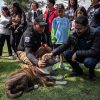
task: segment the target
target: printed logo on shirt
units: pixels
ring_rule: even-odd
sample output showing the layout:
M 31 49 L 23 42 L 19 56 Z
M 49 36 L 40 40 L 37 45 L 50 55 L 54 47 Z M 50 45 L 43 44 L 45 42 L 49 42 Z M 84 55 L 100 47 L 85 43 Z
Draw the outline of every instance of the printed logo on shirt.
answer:
M 25 42 L 30 42 L 30 37 L 25 37 Z

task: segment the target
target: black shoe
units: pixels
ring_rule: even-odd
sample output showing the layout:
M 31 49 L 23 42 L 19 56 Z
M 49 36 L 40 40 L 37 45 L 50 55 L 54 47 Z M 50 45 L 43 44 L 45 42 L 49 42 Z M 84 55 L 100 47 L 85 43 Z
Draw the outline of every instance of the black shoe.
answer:
M 96 79 L 96 77 L 94 69 L 89 69 L 89 80 L 91 81 L 95 81 Z
M 89 76 L 89 80 L 92 81 L 96 81 L 96 76 L 90 75 Z
M 83 72 L 77 73 L 78 72 L 73 72 L 69 74 L 69 77 L 80 76 L 84 75 L 83 74 Z

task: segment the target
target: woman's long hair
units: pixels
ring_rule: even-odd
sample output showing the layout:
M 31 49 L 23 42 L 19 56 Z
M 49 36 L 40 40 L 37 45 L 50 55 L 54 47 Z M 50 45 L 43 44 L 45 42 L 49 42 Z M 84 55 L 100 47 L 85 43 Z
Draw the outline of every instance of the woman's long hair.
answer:
M 14 7 L 16 7 L 17 11 L 14 13 L 21 15 L 23 11 L 22 10 L 20 6 L 17 2 L 15 2 L 11 5 Z
M 83 16 L 87 16 L 86 17 L 88 16 L 87 13 L 86 9 L 82 6 L 80 7 L 78 7 L 75 13 L 75 17 L 77 17 L 77 13 L 78 11 L 82 11 L 83 12 Z
M 74 0 L 75 2 L 73 9 L 74 7 L 74 10 L 75 12 L 78 6 L 78 1 L 76 0 Z M 71 7 L 70 0 L 68 2 L 68 8 L 70 8 Z

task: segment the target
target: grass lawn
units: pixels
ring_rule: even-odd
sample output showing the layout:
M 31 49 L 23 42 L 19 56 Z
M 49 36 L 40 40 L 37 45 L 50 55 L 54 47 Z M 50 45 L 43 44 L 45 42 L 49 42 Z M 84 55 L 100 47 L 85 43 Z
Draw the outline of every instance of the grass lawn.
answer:
M 25 93 L 20 97 L 14 100 L 100 100 L 100 66 L 99 69 L 96 69 L 97 80 L 95 82 L 91 82 L 87 80 L 88 73 L 87 69 L 82 66 L 84 69 L 85 75 L 82 77 L 76 77 L 70 78 L 72 77 L 67 77 L 68 74 L 71 70 L 70 66 L 66 64 L 69 68 L 69 69 L 65 71 L 66 70 L 62 70 L 55 72 L 55 74 L 59 74 L 64 75 L 65 80 L 69 81 L 67 82 L 69 83 L 64 86 L 62 86 L 58 85 L 60 86 L 50 87 L 40 87 L 37 89 L 33 90 L 30 92 Z M 4 90 L 4 82 L 7 77 L 10 73 L 15 71 L 16 70 L 20 68 L 20 64 L 18 63 L 14 60 L 8 60 L 7 57 L 7 53 L 3 53 L 3 56 L 1 60 L 0 58 L 0 100 L 9 100 L 9 99 L 5 97 Z M 3 51 L 6 52 L 7 52 L 6 45 L 5 46 Z

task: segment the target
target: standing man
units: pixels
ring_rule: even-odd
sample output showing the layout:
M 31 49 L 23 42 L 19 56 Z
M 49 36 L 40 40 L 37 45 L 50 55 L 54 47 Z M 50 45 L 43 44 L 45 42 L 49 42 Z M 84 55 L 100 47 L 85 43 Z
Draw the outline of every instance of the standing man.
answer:
M 90 80 L 94 80 L 95 78 L 95 72 L 94 70 L 97 63 L 99 62 L 100 58 L 100 32 L 99 32 L 95 29 L 88 26 L 88 21 L 87 17 L 83 16 L 79 16 L 81 17 L 77 17 L 75 21 L 75 26 L 76 32 L 75 32 L 69 36 L 68 40 L 62 45 L 56 49 L 51 52 L 53 53 L 46 54 L 43 56 L 54 56 L 59 54 L 65 51 L 64 55 L 66 60 L 67 60 L 67 61 L 72 67 L 72 73 L 69 75 L 74 76 L 79 76 L 83 74 L 83 70 L 80 67 L 78 63 L 79 62 L 83 63 L 89 70 L 89 78 Z
M 91 0 L 91 4 L 89 8 L 88 9 L 87 14 L 88 12 L 89 21 L 89 25 L 93 27 L 98 27 L 98 20 L 100 20 L 100 17 L 99 19 L 95 17 L 97 14 L 98 13 L 100 13 L 100 2 L 99 4 L 100 0 Z
M 33 1 L 31 5 L 31 9 L 28 13 L 28 17 L 27 18 L 28 24 L 32 24 L 34 22 L 35 18 L 41 15 L 43 13 L 41 12 L 43 11 L 39 10 L 39 6 L 38 2 L 34 1 Z
M 56 9 L 54 8 L 55 2 L 55 0 L 47 0 L 47 8 L 45 12 L 44 13 L 44 18 L 47 24 L 45 30 L 46 35 L 47 39 L 47 42 L 48 46 L 51 46 L 51 31 L 52 23 L 53 19 L 57 17 L 58 15 Z

